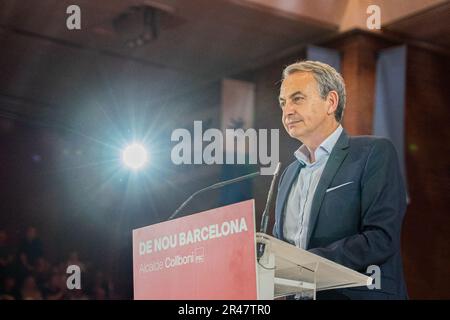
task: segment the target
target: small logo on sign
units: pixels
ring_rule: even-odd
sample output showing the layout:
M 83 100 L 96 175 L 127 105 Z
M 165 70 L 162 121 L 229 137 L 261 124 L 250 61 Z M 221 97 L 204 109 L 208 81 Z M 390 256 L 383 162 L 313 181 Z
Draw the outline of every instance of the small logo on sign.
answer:
M 198 248 L 196 248 L 194 252 L 195 258 L 195 263 L 203 263 L 204 261 L 204 248 L 202 247 Z

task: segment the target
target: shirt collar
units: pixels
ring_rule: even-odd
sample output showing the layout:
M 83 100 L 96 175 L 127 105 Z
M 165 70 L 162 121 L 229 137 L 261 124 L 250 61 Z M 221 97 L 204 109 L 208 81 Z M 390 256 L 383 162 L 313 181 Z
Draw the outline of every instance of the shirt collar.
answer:
M 343 130 L 342 126 L 340 124 L 336 130 L 327 137 L 320 145 L 315 151 L 315 162 L 310 164 L 309 157 L 310 152 L 304 143 L 298 150 L 296 150 L 294 154 L 298 161 L 302 163 L 303 165 L 310 166 L 321 161 L 325 156 L 330 154 L 337 141 Z

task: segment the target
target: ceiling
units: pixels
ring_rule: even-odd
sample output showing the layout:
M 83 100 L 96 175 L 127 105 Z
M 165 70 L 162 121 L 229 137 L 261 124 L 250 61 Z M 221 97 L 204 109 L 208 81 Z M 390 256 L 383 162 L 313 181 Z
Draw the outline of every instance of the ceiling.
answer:
M 0 117 L 43 119 L 50 123 L 85 122 L 91 120 L 94 127 L 97 123 L 94 112 L 109 114 L 111 110 L 121 115 L 129 109 L 146 109 L 149 115 L 164 101 L 177 97 L 192 97 L 205 88 L 223 78 L 233 76 L 246 70 L 267 64 L 281 53 L 308 43 L 314 43 L 337 32 L 339 26 L 331 22 L 325 23 L 310 18 L 314 7 L 309 7 L 309 16 L 279 14 L 279 11 L 257 8 L 242 0 L 112 0 L 104 1 L 78 0 L 77 4 L 81 9 L 81 30 L 68 30 L 66 26 L 66 8 L 74 2 L 67 0 L 1 0 L 0 8 Z M 409 37 L 441 46 L 450 47 L 450 24 L 444 23 L 450 19 L 450 4 L 447 2 L 389 24 L 386 29 Z M 158 8 L 161 12 L 158 37 L 139 47 L 130 47 L 127 43 L 140 35 L 143 21 L 142 16 L 134 15 L 131 8 L 144 5 Z M 119 16 L 132 17 L 125 23 L 117 23 Z M 105 107 L 99 111 L 95 111 L 98 106 Z
M 87 100 L 94 96 L 101 101 L 101 96 L 113 94 L 127 100 L 148 101 L 157 97 L 169 97 L 184 93 L 247 69 L 265 61 L 282 50 L 331 33 L 334 28 L 297 20 L 284 18 L 265 11 L 255 10 L 226 0 L 173 0 L 157 1 L 111 0 L 103 1 L 77 0 L 81 11 L 81 30 L 68 30 L 66 26 L 66 8 L 74 1 L 62 0 L 21 1 L 15 0 L 1 0 L 0 7 L 0 95 L 3 100 L 3 109 L 28 114 L 38 109 L 39 113 L 51 116 L 62 116 L 72 109 L 75 101 L 79 104 L 80 99 Z M 127 43 L 139 35 L 140 20 L 135 16 L 125 28 L 114 28 L 113 23 L 117 17 L 130 11 L 131 7 L 141 5 L 155 5 L 163 10 L 158 38 L 140 47 L 130 48 Z
M 413 40 L 420 41 L 440 47 L 450 53 L 450 1 L 433 7 L 391 23 L 383 28 L 404 38 L 408 38 Z

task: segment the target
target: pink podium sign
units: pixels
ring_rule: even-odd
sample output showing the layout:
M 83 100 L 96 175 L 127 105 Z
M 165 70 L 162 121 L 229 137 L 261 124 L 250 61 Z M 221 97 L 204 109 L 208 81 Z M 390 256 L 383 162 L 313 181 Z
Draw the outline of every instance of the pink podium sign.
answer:
M 238 203 L 138 229 L 133 230 L 133 259 L 134 299 L 257 299 L 257 287 L 255 253 L 254 199 Z

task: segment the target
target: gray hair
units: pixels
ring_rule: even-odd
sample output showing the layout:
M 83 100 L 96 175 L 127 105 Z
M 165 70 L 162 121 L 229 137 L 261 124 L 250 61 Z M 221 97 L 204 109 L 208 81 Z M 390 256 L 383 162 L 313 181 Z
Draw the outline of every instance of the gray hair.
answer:
M 345 108 L 346 96 L 345 84 L 342 77 L 334 68 L 327 64 L 317 61 L 302 61 L 300 62 L 294 63 L 286 67 L 283 71 L 283 80 L 290 75 L 297 72 L 312 72 L 315 79 L 318 84 L 318 89 L 322 99 L 326 98 L 329 92 L 333 90 L 337 92 L 339 100 L 337 108 L 335 112 L 335 118 L 337 122 L 341 122 Z

